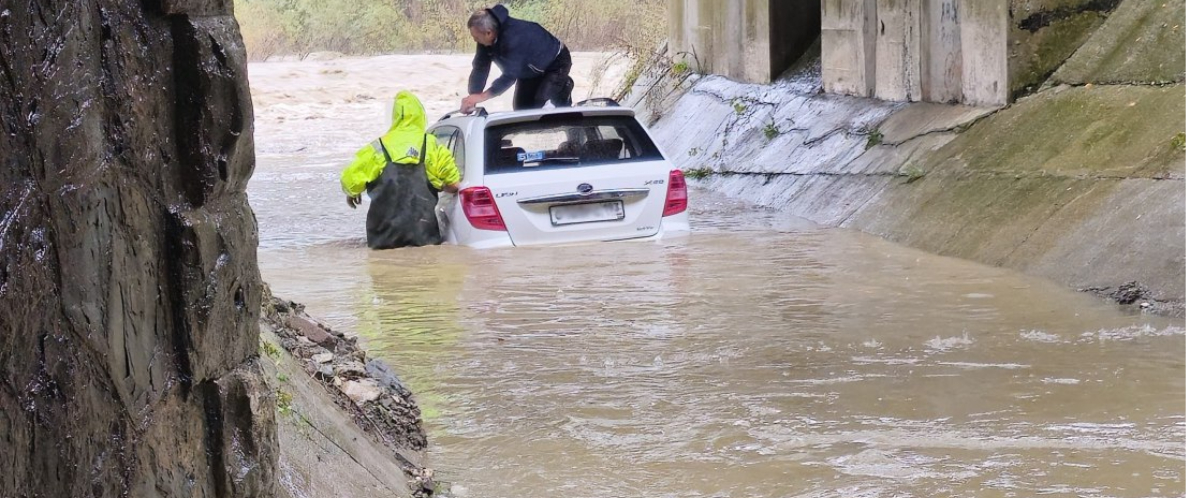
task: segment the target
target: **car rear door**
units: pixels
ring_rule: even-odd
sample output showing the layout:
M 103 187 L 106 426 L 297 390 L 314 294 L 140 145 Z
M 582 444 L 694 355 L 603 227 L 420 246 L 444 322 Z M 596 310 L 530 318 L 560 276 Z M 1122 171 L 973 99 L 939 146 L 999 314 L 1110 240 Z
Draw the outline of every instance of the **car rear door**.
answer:
M 533 120 L 488 124 L 485 131 L 485 159 L 484 184 L 490 189 L 514 245 L 548 244 L 596 240 L 615 240 L 651 236 L 658 232 L 663 214 L 670 166 L 629 110 L 616 113 L 586 115 L 580 112 L 544 115 Z
M 464 180 L 465 171 L 465 155 L 464 138 L 461 131 L 457 126 L 449 125 L 437 125 L 429 131 L 435 137 L 438 144 L 448 149 L 452 155 L 462 180 Z M 436 211 L 440 228 L 445 239 L 455 242 L 457 238 L 454 229 L 452 212 L 455 211 L 456 195 L 446 192 L 440 192 Z

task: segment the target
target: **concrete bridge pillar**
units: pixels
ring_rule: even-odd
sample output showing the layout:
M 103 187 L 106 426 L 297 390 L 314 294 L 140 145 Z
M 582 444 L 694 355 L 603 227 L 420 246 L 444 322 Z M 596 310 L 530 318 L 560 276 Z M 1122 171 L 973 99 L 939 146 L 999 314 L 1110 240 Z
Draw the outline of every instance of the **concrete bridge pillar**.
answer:
M 820 32 L 820 12 L 817 0 L 668 0 L 669 44 L 677 58 L 699 61 L 701 71 L 716 73 L 741 81 L 760 83 L 769 83 L 802 56 L 818 37 Z
M 1006 54 L 1008 38 L 1008 7 L 1005 0 L 822 0 L 822 51 L 823 83 L 826 92 L 902 101 L 960 102 L 977 105 L 1004 105 L 1008 99 L 1008 68 Z
M 1006 105 L 1009 99 L 1008 51 L 1009 39 L 1009 9 L 1006 0 L 961 0 L 962 17 L 960 24 L 963 65 L 962 102 L 973 105 Z
M 875 38 L 875 56 L 874 95 L 879 99 L 901 101 L 919 101 L 922 96 L 922 51 L 923 11 L 920 7 L 922 0 L 880 0 L 876 13 Z
M 853 95 L 872 96 L 875 90 L 876 58 L 876 0 L 822 0 L 821 25 L 822 69 L 825 92 Z
M 922 34 L 920 42 L 923 61 L 920 61 L 922 73 L 921 84 L 922 100 L 932 102 L 947 102 L 962 100 L 963 61 L 960 22 L 960 0 L 922 0 L 924 9 L 920 18 Z
M 821 40 L 822 87 L 828 92 L 900 101 L 957 102 L 976 105 L 1005 105 L 1009 99 L 1009 0 L 669 0 L 670 40 L 674 51 L 695 54 L 701 69 L 743 81 L 761 83 L 772 81 L 807 51 L 817 37 Z

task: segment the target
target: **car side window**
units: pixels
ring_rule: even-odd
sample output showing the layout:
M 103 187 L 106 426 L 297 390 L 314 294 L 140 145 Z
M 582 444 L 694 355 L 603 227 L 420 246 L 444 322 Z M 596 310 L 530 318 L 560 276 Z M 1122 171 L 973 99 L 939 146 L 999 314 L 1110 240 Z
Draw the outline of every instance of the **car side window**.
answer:
M 465 141 L 463 135 L 459 129 L 455 129 L 455 132 L 451 135 L 450 150 L 454 157 L 459 172 L 464 176 L 465 168 Z
M 438 144 L 447 147 L 453 155 L 460 175 L 464 177 L 465 170 L 464 165 L 465 161 L 464 154 L 464 144 L 459 129 L 451 126 L 443 126 L 434 129 L 430 132 L 435 136 Z

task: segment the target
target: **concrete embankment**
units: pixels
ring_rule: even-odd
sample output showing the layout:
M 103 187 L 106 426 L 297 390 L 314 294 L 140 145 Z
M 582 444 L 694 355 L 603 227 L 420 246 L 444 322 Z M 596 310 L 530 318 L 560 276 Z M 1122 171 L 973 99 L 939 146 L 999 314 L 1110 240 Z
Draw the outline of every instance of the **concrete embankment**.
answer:
M 807 58 L 772 85 L 739 84 L 717 76 L 681 76 L 669 71 L 659 78 L 636 83 L 631 97 L 672 159 L 701 185 L 828 225 L 858 229 L 935 253 L 1011 268 L 1057 281 L 1170 313 L 1182 313 L 1186 244 L 1184 184 L 1186 93 L 1183 86 L 1182 0 L 1155 3 L 1129 0 L 1120 5 L 1035 92 L 1002 109 L 919 103 L 903 103 L 821 94 L 818 77 L 819 57 Z

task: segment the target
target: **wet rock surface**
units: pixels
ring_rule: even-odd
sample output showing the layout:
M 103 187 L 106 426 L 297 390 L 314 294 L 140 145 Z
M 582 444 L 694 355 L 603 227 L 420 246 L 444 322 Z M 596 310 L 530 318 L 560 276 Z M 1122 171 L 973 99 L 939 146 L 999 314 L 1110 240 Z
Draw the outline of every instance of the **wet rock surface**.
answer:
M 1148 288 L 1139 282 L 1133 281 L 1113 287 L 1091 287 L 1078 289 L 1082 292 L 1087 292 L 1114 301 L 1118 304 L 1135 308 L 1144 311 L 1179 317 L 1186 316 L 1186 309 L 1180 301 L 1168 301 L 1160 299 Z
M 420 454 L 427 448 L 427 439 L 422 427 L 420 410 L 410 391 L 387 364 L 377 359 L 370 359 L 358 345 L 356 337 L 348 337 L 305 313 L 303 305 L 270 296 L 265 292 L 262 318 L 266 326 L 278 337 L 279 343 L 311 378 L 316 380 L 325 390 L 339 409 L 348 415 L 372 440 L 388 450 L 392 458 L 406 475 L 414 496 L 430 496 L 434 488 L 433 472 L 403 455 Z
M 0 258 L 0 496 L 271 496 L 275 489 L 276 449 L 273 392 L 265 385 L 257 360 L 260 281 L 256 262 L 257 230 L 244 190 L 255 163 L 245 54 L 229 1 L 5 0 L 0 1 Z

